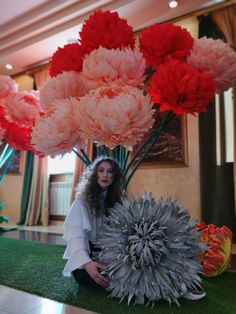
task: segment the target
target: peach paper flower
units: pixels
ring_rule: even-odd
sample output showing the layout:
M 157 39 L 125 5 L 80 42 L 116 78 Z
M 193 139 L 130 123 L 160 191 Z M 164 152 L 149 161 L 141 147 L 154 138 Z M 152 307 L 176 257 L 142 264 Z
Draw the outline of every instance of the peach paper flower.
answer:
M 0 75 L 0 99 L 8 96 L 13 93 L 16 93 L 18 90 L 18 85 L 16 83 L 10 76 Z
M 65 72 L 61 73 L 55 77 L 48 80 L 44 85 L 40 91 L 40 105 L 42 109 L 46 111 L 50 108 L 52 103 L 56 100 L 65 99 L 71 97 L 79 97 L 84 95 L 87 91 L 83 82 L 81 78 L 81 74 L 73 71 Z
M 91 139 L 100 144 L 104 144 L 111 149 L 119 145 L 123 145 L 131 149 L 137 142 L 141 140 L 144 134 L 152 127 L 153 121 L 153 110 L 148 96 L 144 96 L 141 90 L 133 87 L 127 86 L 126 87 L 113 89 L 109 88 L 101 88 L 91 91 L 83 97 L 80 98 L 80 103 L 75 117 L 79 123 L 82 135 L 83 138 Z
M 39 114 L 39 92 L 37 91 L 27 91 L 23 92 L 10 95 L 1 102 L 2 107 L 3 106 L 5 114 L 5 119 L 8 121 L 13 122 L 19 125 L 20 126 L 32 126 L 34 123 L 35 119 Z
M 221 40 L 215 40 L 211 38 L 203 37 L 195 41 L 194 44 L 189 56 L 188 55 L 187 61 L 190 65 L 208 75 L 212 76 L 216 86 L 216 92 L 221 93 L 229 89 L 233 84 L 236 79 L 236 54 L 230 46 Z
M 80 138 L 79 127 L 74 118 L 76 109 L 78 105 L 78 101 L 75 97 L 67 100 L 58 100 L 53 104 L 54 112 L 49 116 L 44 116 L 37 119 L 32 131 L 32 145 L 39 151 L 45 155 L 49 155 L 54 158 L 57 155 L 63 155 L 73 149 L 73 147 L 78 148 L 84 145 L 84 141 Z
M 83 64 L 82 76 L 86 85 L 90 89 L 95 89 L 99 87 L 105 86 L 107 87 L 129 85 L 134 87 L 138 87 L 143 83 L 144 79 L 144 75 L 146 64 L 142 54 L 137 50 L 133 50 L 130 48 L 126 48 L 122 50 L 118 49 L 108 49 L 101 47 L 93 51 L 85 57 Z

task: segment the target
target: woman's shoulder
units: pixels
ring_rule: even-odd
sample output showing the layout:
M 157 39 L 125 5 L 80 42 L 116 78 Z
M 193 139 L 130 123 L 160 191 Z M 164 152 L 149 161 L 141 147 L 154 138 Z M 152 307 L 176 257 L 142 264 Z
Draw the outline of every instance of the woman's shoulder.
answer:
M 85 225 L 90 224 L 90 213 L 89 215 L 90 210 L 88 204 L 84 195 L 82 194 L 77 194 L 74 201 L 71 206 L 66 218 L 65 223 L 65 225 L 76 225 L 78 224 L 82 226 L 85 224 Z

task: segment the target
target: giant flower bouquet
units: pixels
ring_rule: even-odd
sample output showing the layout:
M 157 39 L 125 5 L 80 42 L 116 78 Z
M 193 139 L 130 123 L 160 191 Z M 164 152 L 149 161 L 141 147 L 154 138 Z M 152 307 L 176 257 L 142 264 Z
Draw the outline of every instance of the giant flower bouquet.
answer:
M 40 102 L 43 114 L 37 117 L 32 133 L 32 145 L 43 154 L 52 156 L 61 155 L 73 150 L 86 165 L 92 163 L 84 151 L 86 140 L 91 140 L 98 145 L 98 150 L 103 154 L 109 154 L 118 161 L 126 178 L 125 189 L 134 173 L 158 140 L 161 133 L 174 115 L 193 114 L 206 111 L 216 92 L 222 92 L 228 89 L 236 77 L 236 53 L 223 41 L 204 38 L 195 41 L 187 30 L 169 23 L 153 25 L 141 32 L 139 45 L 135 45 L 132 28 L 115 13 L 98 11 L 94 13 L 84 23 L 77 43 L 69 44 L 57 50 L 51 59 L 50 68 L 51 77 L 40 91 Z M 99 260 L 107 264 L 106 273 L 110 281 L 108 289 L 111 295 L 122 299 L 128 296 L 128 303 L 133 298 L 136 303 L 153 302 L 163 299 L 178 304 L 178 300 L 186 293 L 189 287 L 196 287 L 202 285 L 198 274 L 201 270 L 201 261 L 195 257 L 204 248 L 199 241 L 200 235 L 194 228 L 195 223 L 191 220 L 187 211 L 181 211 L 181 206 L 172 200 L 155 200 L 148 194 L 131 202 L 127 201 L 111 210 L 110 216 L 99 235 L 99 243 L 102 248 Z M 153 130 L 154 116 L 154 103 L 158 111 L 165 113 L 157 129 Z M 130 152 L 135 145 L 135 152 L 130 158 Z M 149 135 L 146 140 L 141 141 L 148 131 Z
M 161 132 L 175 114 L 189 113 L 194 115 L 199 112 L 206 111 L 209 104 L 216 92 L 222 92 L 230 87 L 236 76 L 236 55 L 230 47 L 220 40 L 204 38 L 195 41 L 187 30 L 169 23 L 153 25 L 141 32 L 139 45 L 135 45 L 135 41 L 132 29 L 125 20 L 119 17 L 117 13 L 97 11 L 90 16 L 88 20 L 84 22 L 78 42 L 66 45 L 55 52 L 50 63 L 50 73 L 51 77 L 40 91 L 40 101 L 44 114 L 37 118 L 32 134 L 32 145 L 39 151 L 46 155 L 56 156 L 73 150 L 87 166 L 91 162 L 84 150 L 85 140 L 89 139 L 98 145 L 99 150 L 104 154 L 110 154 L 118 161 L 126 178 L 126 188 L 134 173 L 158 139 Z M 160 112 L 165 112 L 162 122 L 156 130 L 151 130 L 154 122 L 154 103 Z M 135 144 L 137 148 L 130 159 L 130 152 Z M 149 131 L 148 139 L 142 142 L 143 135 Z

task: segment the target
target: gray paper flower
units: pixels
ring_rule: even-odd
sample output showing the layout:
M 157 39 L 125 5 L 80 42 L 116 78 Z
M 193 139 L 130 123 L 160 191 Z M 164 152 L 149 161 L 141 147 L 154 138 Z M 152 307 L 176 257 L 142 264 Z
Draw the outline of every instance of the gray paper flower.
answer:
M 199 251 L 203 248 L 199 240 L 201 234 L 195 231 L 194 226 L 196 222 L 192 220 L 187 210 L 181 211 L 181 206 L 171 198 L 156 200 L 149 194 L 145 194 L 144 196 L 130 202 L 125 198 L 123 205 L 117 204 L 111 211 L 109 217 L 105 222 L 98 235 L 98 245 L 103 249 L 99 255 L 99 261 L 108 265 L 105 273 L 108 277 L 110 281 L 107 291 L 111 291 L 110 296 L 120 298 L 121 302 L 125 297 L 128 297 L 128 305 L 133 298 L 135 303 L 142 304 L 156 301 L 163 299 L 167 301 L 171 304 L 173 302 L 179 305 L 178 299 L 184 295 L 187 291 L 188 287 L 201 287 L 201 280 L 198 274 L 202 270 L 201 262 L 195 257 Z

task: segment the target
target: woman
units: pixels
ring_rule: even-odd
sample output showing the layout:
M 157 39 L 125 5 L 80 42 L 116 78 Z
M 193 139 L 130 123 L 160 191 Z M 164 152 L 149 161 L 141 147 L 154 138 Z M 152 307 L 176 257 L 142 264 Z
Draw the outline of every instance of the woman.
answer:
M 113 207 L 117 202 L 121 202 L 121 180 L 122 176 L 119 166 L 112 158 L 103 156 L 97 158 L 85 173 L 77 189 L 77 194 L 75 200 L 72 205 L 64 224 L 64 233 L 63 237 L 67 242 L 67 246 L 63 258 L 68 260 L 63 271 L 63 276 L 70 276 L 71 272 L 78 283 L 100 285 L 104 287 L 108 286 L 108 280 L 100 273 L 106 266 L 92 260 L 91 255 L 93 248 L 93 242 L 96 238 L 98 228 L 103 224 L 104 218 L 107 214 L 107 209 Z

